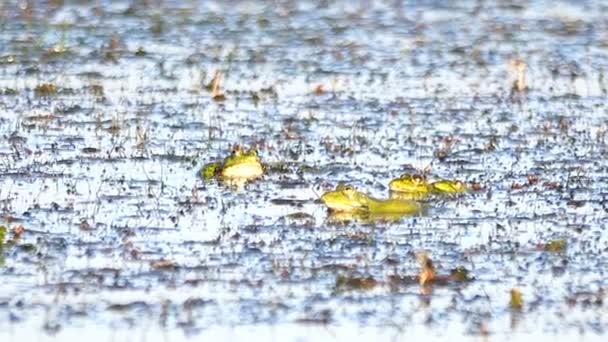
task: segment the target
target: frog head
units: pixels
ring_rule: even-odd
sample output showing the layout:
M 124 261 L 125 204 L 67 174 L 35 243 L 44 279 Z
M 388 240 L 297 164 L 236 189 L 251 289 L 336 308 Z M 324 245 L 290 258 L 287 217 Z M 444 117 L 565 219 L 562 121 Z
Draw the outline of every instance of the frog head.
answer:
M 335 189 L 335 190 L 324 193 L 321 197 L 321 201 L 331 210 L 336 211 L 350 212 L 360 210 L 366 210 L 368 198 L 365 194 L 358 192 L 353 186 L 342 184 L 338 184 Z
M 248 179 L 257 178 L 263 174 L 262 164 L 257 154 L 256 150 L 252 148 L 246 151 L 243 150 L 240 146 L 236 146 L 231 155 L 225 158 L 220 172 L 220 176 L 225 179 L 233 179 L 237 178 Z
M 400 177 L 391 181 L 389 184 L 390 191 L 402 192 L 421 193 L 425 193 L 429 191 L 429 187 L 425 179 L 419 175 L 415 175 L 405 174 Z

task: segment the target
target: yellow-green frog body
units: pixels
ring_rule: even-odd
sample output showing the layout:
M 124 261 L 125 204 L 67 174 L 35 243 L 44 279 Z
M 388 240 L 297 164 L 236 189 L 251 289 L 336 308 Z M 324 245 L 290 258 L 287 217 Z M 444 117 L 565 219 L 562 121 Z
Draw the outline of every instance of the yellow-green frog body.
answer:
M 430 184 L 430 187 L 433 193 L 444 194 L 456 194 L 463 193 L 467 191 L 466 185 L 462 181 L 458 180 L 440 180 Z
M 263 167 L 255 149 L 250 149 L 246 152 L 240 149 L 236 149 L 231 156 L 225 157 L 219 176 L 224 179 L 233 179 L 237 178 L 248 179 L 254 179 L 263 176 Z
M 342 184 L 338 184 L 335 189 L 336 190 L 329 191 L 323 194 L 320 199 L 330 210 L 338 212 L 349 212 L 366 211 L 365 200 L 362 196 L 363 195 L 350 186 Z
M 425 179 L 422 176 L 416 175 L 405 174 L 400 177 L 396 179 L 394 179 L 389 183 L 389 187 L 391 191 L 403 193 L 428 194 L 430 190 L 429 186 Z
M 359 212 L 375 214 L 412 214 L 417 213 L 420 209 L 420 205 L 413 201 L 397 199 L 392 199 L 382 200 L 374 198 L 364 193 L 359 192 L 352 187 L 347 185 L 339 184 L 335 190 L 327 192 L 321 196 L 321 200 L 331 211 L 346 212 Z
M 246 152 L 237 146 L 230 156 L 226 157 L 222 162 L 215 162 L 205 165 L 201 171 L 201 175 L 205 181 L 217 176 L 219 180 L 228 181 L 234 180 L 239 181 L 245 181 L 261 177 L 264 173 L 262 164 L 259 157 L 254 149 L 250 149 Z

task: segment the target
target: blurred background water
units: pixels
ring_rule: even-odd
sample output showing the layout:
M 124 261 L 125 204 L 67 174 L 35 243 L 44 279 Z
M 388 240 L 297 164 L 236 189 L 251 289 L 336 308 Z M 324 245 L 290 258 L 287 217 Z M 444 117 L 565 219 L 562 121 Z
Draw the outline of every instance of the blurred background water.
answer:
M 0 254 L 0 340 L 16 341 L 24 339 L 171 340 L 202 337 L 231 340 L 254 335 L 263 339 L 397 339 L 436 340 L 447 334 L 457 339 L 602 339 L 607 321 L 605 298 L 607 254 L 606 88 L 608 5 L 600 1 L 563 2 L 547 1 L 411 1 L 8 1 L 0 3 L 0 205 L 8 232 Z M 317 198 L 323 190 L 343 181 L 377 197 L 387 197 L 387 182 L 403 173 L 427 170 L 432 178 L 457 178 L 482 188 L 461 198 L 431 201 L 425 214 L 396 222 L 331 222 Z M 202 164 L 228 156 L 234 144 L 257 148 L 263 161 L 273 167 L 264 178 L 238 190 L 199 179 Z M 441 274 L 463 265 L 475 280 L 423 290 L 416 284 L 392 284 L 390 278 L 412 276 L 420 271 L 414 253 L 426 249 Z M 370 290 L 336 288 L 340 278 L 372 277 L 377 284 Z M 516 311 L 509 306 L 509 292 L 515 287 L 523 293 L 524 309 Z M 208 86 L 219 71 L 224 99 L 213 98 Z M 554 252 L 542 247 L 551 241 L 566 241 L 566 248 Z M 21 225 L 26 230 L 17 238 L 11 231 Z

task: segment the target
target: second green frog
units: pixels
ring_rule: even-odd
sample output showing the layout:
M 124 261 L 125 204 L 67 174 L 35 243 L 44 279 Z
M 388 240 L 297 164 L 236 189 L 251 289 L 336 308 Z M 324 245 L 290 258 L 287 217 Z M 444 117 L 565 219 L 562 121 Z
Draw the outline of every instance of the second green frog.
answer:
M 419 213 L 421 209 L 421 205 L 414 201 L 395 199 L 391 199 L 383 200 L 374 198 L 367 194 L 358 191 L 353 187 L 348 185 L 338 184 L 334 190 L 324 193 L 320 199 L 331 211 L 338 212 L 381 214 L 393 214 L 410 215 Z

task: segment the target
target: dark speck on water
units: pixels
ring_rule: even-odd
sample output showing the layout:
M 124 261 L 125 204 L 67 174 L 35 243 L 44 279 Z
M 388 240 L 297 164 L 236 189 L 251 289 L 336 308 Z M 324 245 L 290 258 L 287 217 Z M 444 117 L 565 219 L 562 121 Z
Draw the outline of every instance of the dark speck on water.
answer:
M 608 70 L 606 4 L 597 0 L 578 2 L 528 1 L 262 1 L 5 1 L 0 4 L 0 192 L 0 255 L 0 341 L 108 341 L 122 339 L 178 341 L 182 339 L 241 340 L 254 336 L 261 340 L 476 340 L 600 338 L 606 333 L 607 195 Z M 470 188 L 466 194 L 428 199 L 421 214 L 396 220 L 359 218 L 336 219 L 319 200 L 324 191 L 344 182 L 377 198 L 388 198 L 388 182 L 405 173 L 425 175 L 429 179 L 458 179 Z M 200 168 L 229 156 L 234 145 L 256 148 L 264 166 L 264 176 L 241 187 L 201 179 Z M 433 271 L 422 272 L 415 256 L 424 249 L 432 259 Z

